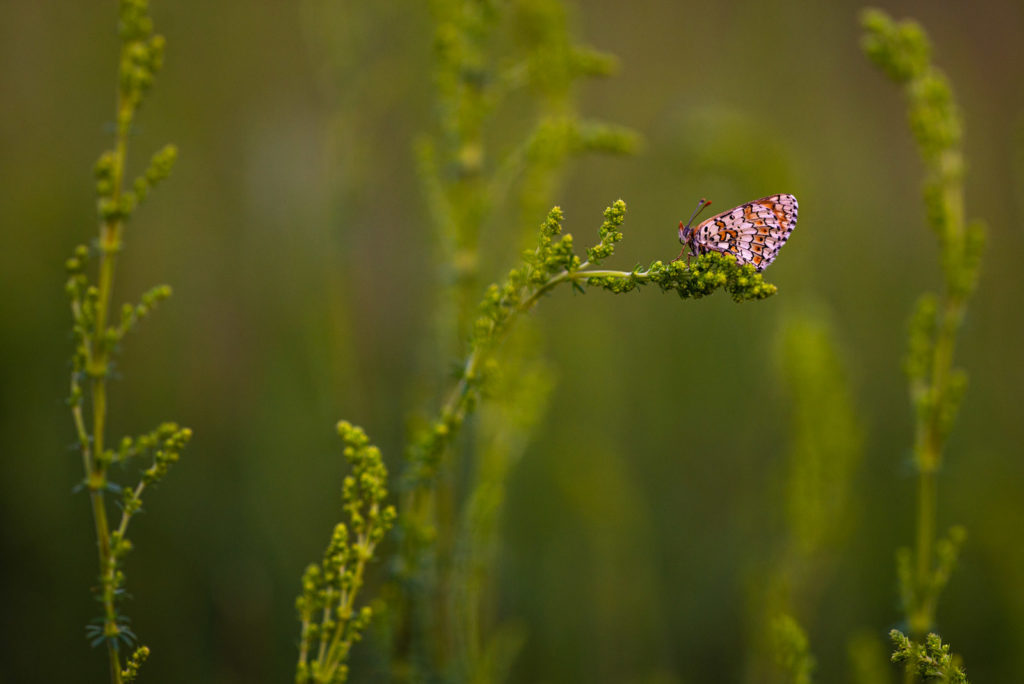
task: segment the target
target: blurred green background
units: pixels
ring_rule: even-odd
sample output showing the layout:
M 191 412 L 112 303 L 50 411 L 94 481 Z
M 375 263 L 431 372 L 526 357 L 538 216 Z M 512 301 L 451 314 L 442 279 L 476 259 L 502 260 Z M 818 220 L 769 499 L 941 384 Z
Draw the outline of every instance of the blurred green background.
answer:
M 524 627 L 527 639 L 512 669 L 513 681 L 749 682 L 757 638 L 753 607 L 785 544 L 787 474 L 794 400 L 779 362 L 786 320 L 810 316 L 832 331 L 863 436 L 864 454 L 850 484 L 845 530 L 828 548 L 801 618 L 819 663 L 817 682 L 846 681 L 848 639 L 862 632 L 882 637 L 900 620 L 893 556 L 913 535 L 912 425 L 902 365 L 907 317 L 919 292 L 939 287 L 935 245 L 922 220 L 921 175 L 899 92 L 861 56 L 857 3 L 592 1 L 570 5 L 575 38 L 620 57 L 620 73 L 579 89 L 581 113 L 635 128 L 647 141 L 635 158 L 588 157 L 571 163 L 556 199 L 579 246 L 594 243 L 602 209 L 620 197 L 629 204 L 624 240 L 610 266 L 624 269 L 677 255 L 676 223 L 705 195 L 721 210 L 770 193 L 793 192 L 800 200 L 800 224 L 767 277 L 780 291 L 767 301 L 736 306 L 724 295 L 689 303 L 650 289 L 622 296 L 557 291 L 534 312 L 557 384 L 545 415 L 513 473 L 503 520 L 496 616 Z M 168 419 L 194 428 L 194 440 L 133 525 L 126 612 L 153 655 L 143 674 L 146 682 L 290 681 L 298 629 L 293 606 L 303 566 L 318 559 L 340 511 L 341 458 L 333 424 L 341 417 L 363 425 L 397 472 L 409 413 L 422 407 L 413 382 L 430 325 L 431 239 L 411 148 L 432 125 L 430 15 L 420 3 L 212 2 L 154 2 L 155 26 L 169 41 L 166 65 L 140 115 L 130 155 L 135 172 L 164 141 L 179 145 L 180 163 L 130 223 L 114 299 L 128 301 L 153 283 L 169 282 L 176 294 L 127 341 L 112 392 L 111 435 L 136 434 Z M 97 572 L 87 498 L 70 490 L 82 476 L 65 399 L 71 343 L 62 264 L 74 246 L 95 236 L 91 167 L 111 138 L 117 44 L 115 3 L 47 1 L 0 6 L 0 226 L 0 410 L 3 681 L 103 681 L 106 656 L 87 647 L 83 627 L 98 611 L 88 592 Z M 1024 386 L 1021 256 L 1024 252 L 1024 10 L 1019 2 L 955 3 L 889 2 L 886 11 L 922 21 L 964 110 L 968 214 L 990 223 L 990 244 L 957 354 L 971 381 L 941 476 L 939 527 L 963 522 L 971 536 L 939 610 L 939 630 L 964 658 L 972 681 L 1013 681 L 1024 668 L 1023 423 L 1013 388 Z M 509 253 L 485 278 L 499 279 L 517 256 Z

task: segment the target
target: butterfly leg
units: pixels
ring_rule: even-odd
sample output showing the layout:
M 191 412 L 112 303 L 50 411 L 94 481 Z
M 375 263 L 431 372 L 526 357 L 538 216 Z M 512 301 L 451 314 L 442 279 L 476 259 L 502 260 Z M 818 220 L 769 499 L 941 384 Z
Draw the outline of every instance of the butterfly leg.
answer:
M 696 256 L 693 251 L 687 252 L 684 246 L 683 251 L 672 261 L 678 261 L 684 257 L 686 257 L 686 267 L 689 268 L 690 266 L 690 257 Z

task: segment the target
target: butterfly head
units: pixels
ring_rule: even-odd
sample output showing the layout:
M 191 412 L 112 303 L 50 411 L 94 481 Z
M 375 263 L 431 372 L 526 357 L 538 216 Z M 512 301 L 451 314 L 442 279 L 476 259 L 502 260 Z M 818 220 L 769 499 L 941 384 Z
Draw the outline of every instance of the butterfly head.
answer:
M 681 244 L 688 244 L 691 238 L 692 232 L 693 232 L 692 223 L 702 210 L 711 204 L 709 200 L 702 198 L 699 202 L 695 210 L 685 225 L 681 221 L 679 224 L 679 239 Z

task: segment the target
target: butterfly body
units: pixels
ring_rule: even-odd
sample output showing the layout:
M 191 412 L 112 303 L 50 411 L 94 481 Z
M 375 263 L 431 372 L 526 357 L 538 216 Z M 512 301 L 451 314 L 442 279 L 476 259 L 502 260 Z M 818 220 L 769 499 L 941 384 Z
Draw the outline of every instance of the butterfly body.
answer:
M 739 264 L 753 264 L 759 273 L 771 264 L 795 227 L 798 214 L 798 202 L 792 194 L 777 194 L 749 202 L 707 219 L 695 227 L 691 227 L 693 216 L 685 226 L 680 221 L 679 230 L 679 241 L 690 249 L 690 256 L 697 256 L 713 251 L 729 254 L 736 258 Z M 711 203 L 702 199 L 693 217 Z M 685 256 L 685 248 L 678 258 Z

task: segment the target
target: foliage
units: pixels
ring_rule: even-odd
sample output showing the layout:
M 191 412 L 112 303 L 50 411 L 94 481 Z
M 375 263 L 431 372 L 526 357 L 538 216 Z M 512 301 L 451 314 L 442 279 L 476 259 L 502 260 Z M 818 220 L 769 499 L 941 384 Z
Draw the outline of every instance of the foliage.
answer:
M 112 372 L 114 359 L 124 338 L 157 304 L 170 296 L 171 290 L 165 284 L 148 290 L 137 305 L 124 304 L 118 322 L 110 323 L 116 259 L 121 250 L 125 224 L 153 187 L 169 175 L 177 152 L 170 144 L 154 154 L 145 172 L 133 181 L 130 191 L 124 188 L 124 171 L 128 141 L 136 113 L 163 62 L 165 40 L 154 34 L 146 0 L 121 0 L 119 30 L 121 41 L 114 148 L 102 153 L 95 169 L 99 232 L 96 250 L 79 245 L 65 264 L 69 274 L 66 290 L 71 302 L 74 343 L 69 400 L 85 474 L 81 487 L 88 492 L 94 519 L 100 567 L 97 599 L 102 605 L 102 615 L 86 628 L 92 645 L 107 644 L 112 683 L 133 680 L 150 650 L 144 646 L 138 648 L 122 670 L 121 648 L 137 641 L 128 619 L 117 607 L 125 595 L 123 559 L 133 546 L 127 537 L 128 523 L 141 508 L 144 489 L 161 481 L 191 436 L 191 431 L 169 422 L 138 438 L 124 437 L 116 450 L 108 447 L 105 438 L 107 418 L 107 382 Z M 109 466 L 146 458 L 151 461 L 136 485 L 124 487 L 112 481 Z M 121 512 L 120 522 L 112 529 L 108 520 L 107 495 L 116 495 Z M 97 251 L 99 260 L 95 280 L 87 271 Z

